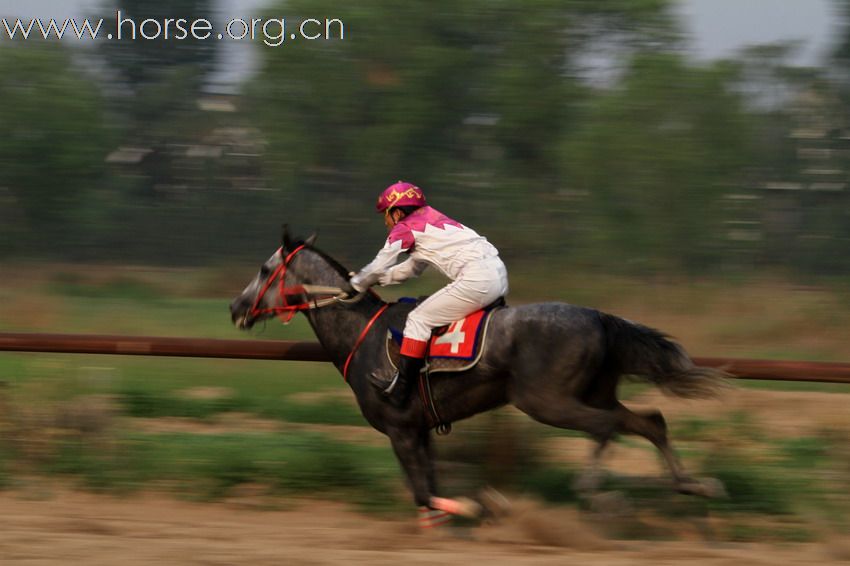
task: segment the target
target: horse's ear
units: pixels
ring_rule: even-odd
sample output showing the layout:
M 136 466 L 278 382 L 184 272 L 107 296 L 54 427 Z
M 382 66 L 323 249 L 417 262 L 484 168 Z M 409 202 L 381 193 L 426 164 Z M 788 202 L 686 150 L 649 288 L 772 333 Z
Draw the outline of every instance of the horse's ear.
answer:
M 282 238 L 281 242 L 284 249 L 291 249 L 291 245 L 292 243 L 291 238 L 289 233 L 288 224 L 284 223 L 282 226 Z
M 309 246 L 313 246 L 318 237 L 318 233 L 314 231 L 305 241 L 305 245 Z

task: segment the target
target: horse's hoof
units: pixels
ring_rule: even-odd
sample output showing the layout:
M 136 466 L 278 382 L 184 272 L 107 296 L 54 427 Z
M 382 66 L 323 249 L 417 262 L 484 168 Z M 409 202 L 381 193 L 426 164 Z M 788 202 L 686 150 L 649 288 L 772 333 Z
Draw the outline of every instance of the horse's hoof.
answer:
M 512 506 L 509 500 L 494 488 L 490 487 L 485 487 L 479 494 L 478 498 L 483 507 L 483 516 L 489 518 L 498 519 L 507 515 L 511 512 Z
M 728 498 L 729 496 L 723 483 L 719 480 L 715 478 L 704 478 L 701 482 L 703 485 L 705 492 L 705 497 L 712 498 Z
M 475 519 L 481 517 L 484 511 L 484 507 L 479 503 L 467 497 L 458 497 L 454 500 L 459 504 L 459 507 L 456 514 L 467 518 L 471 518 Z

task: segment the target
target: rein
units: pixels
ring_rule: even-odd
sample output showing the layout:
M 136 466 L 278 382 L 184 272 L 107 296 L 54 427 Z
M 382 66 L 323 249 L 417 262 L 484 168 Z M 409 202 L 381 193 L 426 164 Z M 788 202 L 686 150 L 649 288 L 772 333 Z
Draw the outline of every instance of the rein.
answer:
M 345 381 L 348 382 L 348 371 L 349 365 L 360 346 L 371 328 L 375 322 L 385 310 L 389 307 L 389 302 L 383 305 L 369 321 L 361 332 L 354 346 L 348 356 L 344 364 L 342 372 Z

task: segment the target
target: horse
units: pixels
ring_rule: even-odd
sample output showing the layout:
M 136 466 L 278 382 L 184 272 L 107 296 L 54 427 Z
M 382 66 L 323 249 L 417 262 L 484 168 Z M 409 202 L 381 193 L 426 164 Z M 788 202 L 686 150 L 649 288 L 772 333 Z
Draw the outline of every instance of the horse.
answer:
M 451 423 L 509 404 L 543 424 L 587 433 L 596 443 L 586 481 L 591 486 L 598 483 L 598 466 L 603 449 L 617 434 L 628 433 L 646 438 L 662 453 L 677 492 L 710 497 L 720 495 L 717 481 L 699 481 L 686 473 L 669 441 L 665 419 L 659 411 L 634 412 L 617 399 L 617 385 L 623 375 L 631 375 L 660 387 L 663 391 L 686 398 L 712 397 L 724 386 L 724 371 L 695 366 L 683 347 L 658 330 L 590 308 L 555 302 L 502 307 L 491 313 L 487 342 L 478 364 L 462 373 L 431 375 L 432 398 L 444 422 Z M 432 441 L 434 423 L 416 391 L 407 407 L 395 408 L 373 384 L 375 372 L 391 372 L 385 351 L 388 328 L 401 329 L 413 305 L 406 302 L 386 303 L 373 291 L 358 294 L 349 286 L 350 271 L 315 245 L 315 235 L 303 241 L 293 240 L 285 228 L 282 243 L 230 305 L 231 319 L 238 329 L 247 330 L 259 321 L 278 315 L 287 320 L 300 311 L 306 316 L 321 345 L 352 390 L 364 418 L 371 426 L 387 436 L 407 479 L 420 514 L 420 525 L 440 519 L 434 514 L 478 515 L 480 508 L 470 504 L 471 500 L 442 498 L 437 492 Z M 313 290 L 342 291 L 341 295 L 316 299 Z

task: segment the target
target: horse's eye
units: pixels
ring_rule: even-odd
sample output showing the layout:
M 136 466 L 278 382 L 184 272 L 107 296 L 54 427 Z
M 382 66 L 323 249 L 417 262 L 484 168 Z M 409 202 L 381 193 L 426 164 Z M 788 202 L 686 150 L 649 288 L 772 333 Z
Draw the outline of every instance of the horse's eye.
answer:
M 265 265 L 263 265 L 260 270 L 260 274 L 262 278 L 266 278 L 269 274 L 270 273 L 270 269 Z

